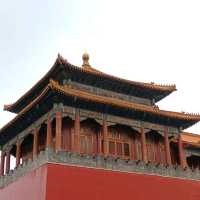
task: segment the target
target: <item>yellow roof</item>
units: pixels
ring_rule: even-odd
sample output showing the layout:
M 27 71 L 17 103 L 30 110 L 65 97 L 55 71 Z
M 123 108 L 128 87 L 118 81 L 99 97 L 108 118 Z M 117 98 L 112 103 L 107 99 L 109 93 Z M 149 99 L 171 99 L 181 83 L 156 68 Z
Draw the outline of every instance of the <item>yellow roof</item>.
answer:
M 187 144 L 196 145 L 194 146 L 198 145 L 197 146 L 199 145 L 200 147 L 200 135 L 186 132 L 184 132 L 181 134 L 183 142 Z

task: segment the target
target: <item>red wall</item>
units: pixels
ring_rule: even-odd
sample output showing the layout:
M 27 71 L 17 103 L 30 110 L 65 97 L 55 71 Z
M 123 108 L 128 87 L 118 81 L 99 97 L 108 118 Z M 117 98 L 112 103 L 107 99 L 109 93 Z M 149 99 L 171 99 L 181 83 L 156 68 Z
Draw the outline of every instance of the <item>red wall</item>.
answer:
M 114 172 L 110 171 L 68 166 L 56 164 L 49 164 L 33 171 L 5 188 L 0 190 L 0 200 L 45 200 L 45 195 L 47 200 L 120 200 L 145 200 L 149 199 L 156 200 L 200 200 L 200 181 L 187 181 L 179 179 L 167 178 L 155 176 L 144 175 L 129 173 Z
M 35 170 L 20 178 L 15 182 L 9 185 L 3 189 L 0 189 L 0 200 L 45 200 L 46 188 L 47 167 L 47 166 L 44 165 L 44 166 Z
M 187 181 L 178 179 L 166 178 L 155 176 L 142 175 L 129 173 L 114 172 L 103 170 L 92 169 L 86 168 L 72 167 L 61 165 L 49 164 L 48 169 L 47 200 L 56 200 L 54 199 L 62 200 L 66 199 L 73 200 L 138 200 L 145 200 L 149 199 L 156 200 L 200 200 L 200 181 Z

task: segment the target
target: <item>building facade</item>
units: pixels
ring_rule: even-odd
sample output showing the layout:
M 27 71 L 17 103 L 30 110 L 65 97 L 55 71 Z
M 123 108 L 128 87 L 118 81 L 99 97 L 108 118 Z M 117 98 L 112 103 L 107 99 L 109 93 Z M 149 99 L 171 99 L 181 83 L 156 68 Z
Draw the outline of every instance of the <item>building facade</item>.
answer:
M 0 169 L 0 195 L 5 199 L 14 199 L 9 191 L 23 191 L 22 185 L 28 181 L 34 171 L 37 175 L 32 180 L 44 179 L 44 182 L 29 183 L 31 188 L 43 187 L 44 191 L 39 191 L 40 195 L 32 199 L 64 199 L 68 196 L 72 199 L 95 199 L 110 199 L 116 195 L 115 199 L 120 199 L 125 195 L 127 200 L 132 198 L 131 189 L 124 188 L 122 179 L 126 179 L 128 188 L 137 181 L 139 185 L 134 186 L 136 196 L 144 190 L 148 191 L 148 186 L 142 189 L 142 185 L 148 180 L 157 187 L 161 181 L 171 182 L 167 190 L 159 193 L 164 198 L 170 198 L 172 188 L 181 186 L 185 190 L 193 191 L 192 196 L 200 197 L 200 193 L 196 192 L 196 188 L 200 189 L 199 185 L 200 175 L 200 136 L 184 132 L 185 129 L 200 121 L 200 115 L 162 110 L 155 104 L 176 90 L 176 85 L 159 85 L 152 83 L 144 83 L 126 80 L 103 73 L 90 66 L 88 54 L 83 54 L 83 67 L 78 67 L 71 64 L 59 55 L 54 65 L 44 77 L 16 102 L 9 105 L 5 105 L 4 109 L 17 114 L 15 118 L 3 127 L 0 131 L 1 158 Z M 64 185 L 69 181 L 73 186 L 73 180 L 77 180 L 74 186 L 78 191 L 85 187 L 84 182 L 93 190 L 89 196 L 89 191 L 86 187 L 82 195 L 78 196 L 72 192 L 65 193 Z M 93 180 L 110 182 L 110 185 L 100 188 L 104 193 L 102 197 L 97 184 L 91 184 Z M 152 199 L 150 190 L 146 195 L 138 196 L 138 199 Z M 11 157 L 15 159 L 15 168 L 11 170 L 10 163 Z M 177 199 L 187 198 L 182 193 Z M 115 181 L 119 182 L 115 189 Z M 82 181 L 82 186 L 76 183 Z M 32 190 L 34 194 L 39 192 Z M 116 180 L 112 179 L 115 174 Z M 66 176 L 68 180 L 62 178 Z M 23 197 L 14 197 L 18 199 Z

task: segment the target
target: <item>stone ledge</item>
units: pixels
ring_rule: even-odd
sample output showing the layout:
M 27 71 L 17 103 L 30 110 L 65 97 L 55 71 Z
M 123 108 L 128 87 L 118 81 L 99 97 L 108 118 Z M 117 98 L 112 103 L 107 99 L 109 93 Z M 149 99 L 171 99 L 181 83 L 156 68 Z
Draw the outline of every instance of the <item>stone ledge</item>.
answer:
M 41 151 L 39 155 L 32 160 L 25 162 L 16 169 L 10 171 L 7 175 L 0 177 L 0 188 L 4 188 L 9 184 L 16 181 L 19 178 L 25 175 L 29 172 L 47 163 L 56 163 L 70 165 L 87 167 L 101 169 L 117 171 L 125 172 L 136 173 L 151 175 L 155 175 L 167 177 L 178 178 L 189 180 L 195 180 L 200 181 L 200 171 L 198 170 L 193 171 L 190 169 L 183 170 L 182 168 L 172 166 L 168 167 L 161 165 L 157 165 L 150 163 L 147 164 L 142 161 L 136 161 L 132 160 L 128 161 L 127 160 L 115 159 L 111 157 L 104 158 L 104 157 L 99 155 L 95 156 L 87 155 L 81 155 L 76 153 L 68 152 L 59 152 L 57 153 L 50 149 L 43 151 Z

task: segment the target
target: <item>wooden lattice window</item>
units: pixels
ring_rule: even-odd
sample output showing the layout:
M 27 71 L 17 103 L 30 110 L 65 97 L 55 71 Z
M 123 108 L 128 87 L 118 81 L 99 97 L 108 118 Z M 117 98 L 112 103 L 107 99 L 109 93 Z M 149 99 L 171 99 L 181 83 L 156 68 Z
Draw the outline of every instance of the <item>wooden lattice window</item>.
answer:
M 123 143 L 116 142 L 118 143 L 116 143 L 117 147 L 117 155 L 122 156 L 123 154 Z
M 74 122 L 69 118 L 65 118 L 63 119 L 62 128 L 62 149 L 66 151 L 70 151 L 72 146 L 72 134 L 74 131 L 74 127 L 73 129 Z
M 125 128 L 127 127 L 115 126 L 113 127 L 109 127 L 108 136 L 109 153 L 110 155 L 114 155 L 121 158 L 130 158 L 131 154 L 131 143 L 133 139 L 129 133 L 129 131 Z
M 93 154 L 97 153 L 97 149 L 98 145 L 97 146 L 98 141 L 98 137 L 99 131 L 97 124 L 92 120 L 88 120 L 90 119 L 86 120 L 81 123 L 80 136 L 80 149 L 81 153 L 88 154 Z
M 128 157 L 130 156 L 130 147 L 128 143 L 124 143 L 124 155 Z
M 162 136 L 158 133 L 154 131 L 151 131 L 146 134 L 147 142 L 147 156 L 149 161 L 153 163 L 160 163 L 165 164 L 166 162 L 165 155 L 165 151 L 164 140 Z
M 109 154 L 114 155 L 115 155 L 115 142 L 111 141 L 109 141 Z

